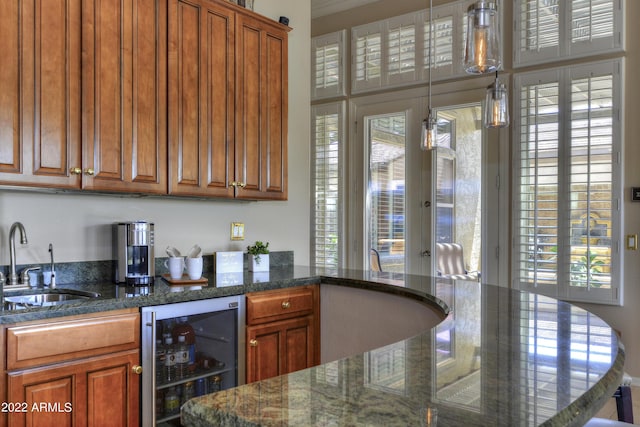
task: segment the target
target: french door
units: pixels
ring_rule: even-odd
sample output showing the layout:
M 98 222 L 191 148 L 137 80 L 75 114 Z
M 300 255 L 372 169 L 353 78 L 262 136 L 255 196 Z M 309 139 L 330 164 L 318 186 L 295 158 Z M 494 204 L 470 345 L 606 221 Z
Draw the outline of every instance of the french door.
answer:
M 348 228 L 356 231 L 353 236 L 349 262 L 354 268 L 377 269 L 375 265 L 379 261 L 381 271 L 422 273 L 421 245 L 422 222 L 420 204 L 424 189 L 420 179 L 424 155 L 417 143 L 420 133 L 420 101 L 410 99 L 370 104 L 357 109 L 356 127 L 357 143 L 352 145 L 351 157 L 362 161 L 350 163 L 358 166 L 352 171 L 351 180 L 355 185 L 350 190 L 357 197 L 351 197 L 349 221 L 353 226 Z
M 437 109 L 439 141 L 447 147 L 425 152 L 419 149 L 420 126 L 423 118 L 425 102 L 423 97 L 376 102 L 358 102 L 351 106 L 351 115 L 354 119 L 349 152 L 351 170 L 349 174 L 346 265 L 352 268 L 377 269 L 376 262 L 383 271 L 437 276 L 437 242 L 458 243 L 463 247 L 466 268 L 481 272 L 482 282 L 499 284 L 501 276 L 505 285 L 508 262 L 508 219 L 508 190 L 508 149 L 503 142 L 508 131 L 487 130 L 481 126 L 483 90 L 469 90 L 434 99 L 441 101 Z

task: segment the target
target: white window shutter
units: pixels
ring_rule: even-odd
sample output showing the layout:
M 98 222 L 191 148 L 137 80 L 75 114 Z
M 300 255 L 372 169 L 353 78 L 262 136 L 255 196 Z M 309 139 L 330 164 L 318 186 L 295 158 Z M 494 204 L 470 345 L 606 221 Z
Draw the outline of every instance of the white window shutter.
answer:
M 392 86 L 408 82 L 415 82 L 418 78 L 418 53 L 416 44 L 417 40 L 417 29 L 416 14 L 409 14 L 385 20 L 386 28 L 385 35 L 387 48 L 384 56 L 386 64 L 385 71 L 385 86 Z
M 342 243 L 340 234 L 342 209 L 341 205 L 342 193 L 341 174 L 343 157 L 345 101 L 335 103 L 313 106 L 312 111 L 312 189 L 313 193 L 311 254 L 312 258 L 312 265 L 320 267 L 335 268 L 340 267 L 341 251 Z
M 336 32 L 312 38 L 312 53 L 311 58 L 312 62 L 311 67 L 312 72 L 311 89 L 311 99 L 315 100 L 333 97 L 345 96 L 345 64 L 346 50 L 345 46 L 346 30 Z
M 516 67 L 584 57 L 602 53 L 620 52 L 624 50 L 624 25 L 623 12 L 624 2 L 620 0 L 516 0 L 514 10 L 514 66 Z
M 622 300 L 620 281 L 622 263 L 619 251 L 622 215 L 618 208 L 622 193 L 622 173 L 618 159 L 621 148 L 621 126 L 618 113 L 621 106 L 621 59 L 519 75 L 515 77 L 514 104 L 516 108 L 514 134 L 516 142 L 516 197 L 514 201 L 514 277 L 520 288 L 556 297 L 581 301 L 620 304 Z
M 381 87 L 382 81 L 383 51 L 383 29 L 382 21 L 352 28 L 352 92 L 356 93 L 361 91 L 375 89 Z
M 561 16 L 560 11 L 562 2 L 558 0 L 517 0 L 514 4 L 514 41 L 513 45 L 514 53 L 514 66 L 522 65 L 539 62 L 549 62 L 561 56 L 560 46 L 560 28 Z

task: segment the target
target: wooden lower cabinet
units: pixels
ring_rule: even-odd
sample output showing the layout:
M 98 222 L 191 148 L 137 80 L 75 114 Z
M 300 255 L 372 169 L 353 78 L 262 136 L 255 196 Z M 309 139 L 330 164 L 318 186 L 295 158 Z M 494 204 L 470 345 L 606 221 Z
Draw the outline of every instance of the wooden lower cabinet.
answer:
M 140 385 L 139 376 L 133 373 L 134 366 L 138 365 L 140 357 L 138 349 L 111 355 L 107 355 L 84 360 L 9 373 L 8 378 L 8 402 L 22 405 L 25 412 L 9 412 L 9 426 L 49 426 L 53 427 L 74 426 L 134 426 L 139 424 L 139 401 Z
M 314 316 L 306 316 L 301 318 L 297 318 L 247 327 L 247 379 L 248 383 L 296 371 L 315 365 L 316 335 L 314 324 Z
M 110 312 L 82 315 L 30 322 L 8 326 L 3 329 L 4 353 L 6 368 L 4 379 L 6 386 L 4 414 L 8 426 L 137 426 L 140 422 L 140 315 L 134 308 Z
M 246 362 L 246 383 L 257 381 L 318 365 L 320 352 L 319 310 L 319 285 L 310 285 L 285 289 L 251 293 L 247 293 Z

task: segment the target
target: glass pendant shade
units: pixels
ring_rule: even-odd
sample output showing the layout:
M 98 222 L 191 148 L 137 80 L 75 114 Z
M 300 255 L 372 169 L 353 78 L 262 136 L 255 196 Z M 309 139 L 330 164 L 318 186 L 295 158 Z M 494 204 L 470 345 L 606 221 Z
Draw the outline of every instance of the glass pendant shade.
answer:
M 437 123 L 435 118 L 429 110 L 428 118 L 424 119 L 422 123 L 421 142 L 421 149 L 426 151 L 431 150 L 437 147 Z
M 500 36 L 497 6 L 495 2 L 487 1 L 479 1 L 468 7 L 467 18 L 467 29 L 464 66 L 466 72 L 470 74 L 483 74 L 493 72 L 500 68 L 502 64 L 500 54 Z
M 508 95 L 505 85 L 496 78 L 495 82 L 487 88 L 486 97 L 484 121 L 485 128 L 500 128 L 509 126 L 509 118 Z

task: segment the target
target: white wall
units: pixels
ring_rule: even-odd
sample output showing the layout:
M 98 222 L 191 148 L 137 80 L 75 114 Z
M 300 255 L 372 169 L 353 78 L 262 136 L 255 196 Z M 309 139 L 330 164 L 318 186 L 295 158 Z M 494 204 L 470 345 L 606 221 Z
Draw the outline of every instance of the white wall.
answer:
M 289 34 L 289 200 L 285 202 L 260 202 L 210 201 L 152 198 L 138 198 L 81 194 L 48 194 L 0 190 L 0 264 L 9 264 L 8 233 L 13 221 L 23 222 L 30 243 L 24 247 L 17 241 L 16 254 L 18 264 L 49 262 L 48 244 L 53 243 L 56 262 L 67 262 L 112 259 L 112 239 L 110 226 L 113 222 L 143 219 L 155 222 L 157 256 L 165 256 L 164 247 L 171 245 L 185 251 L 197 242 L 207 255 L 219 250 L 241 250 L 256 240 L 269 241 L 271 250 L 293 250 L 296 265 L 309 265 L 309 188 L 310 184 L 309 165 L 310 70 L 309 51 L 310 29 L 310 2 L 295 0 L 257 0 L 255 8 L 257 12 L 276 20 L 282 15 L 289 17 L 292 30 Z M 229 239 L 230 223 L 234 221 L 245 222 L 245 241 L 233 242 Z
M 419 334 L 427 332 L 443 321 L 446 316 L 439 307 L 401 296 L 367 290 L 330 285 L 321 285 L 321 363 L 326 363 L 388 345 Z

